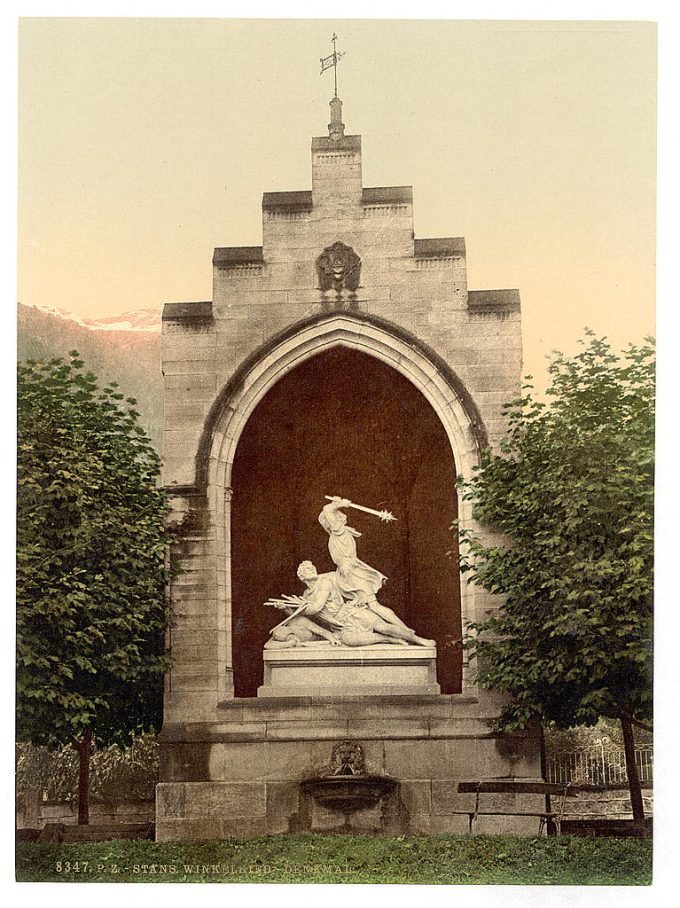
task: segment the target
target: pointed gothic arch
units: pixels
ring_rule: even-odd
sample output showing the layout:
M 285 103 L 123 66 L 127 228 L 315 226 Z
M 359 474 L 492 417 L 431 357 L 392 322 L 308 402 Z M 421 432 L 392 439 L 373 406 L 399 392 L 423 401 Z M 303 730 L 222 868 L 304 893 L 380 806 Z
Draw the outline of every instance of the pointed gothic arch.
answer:
M 218 554 L 216 591 L 219 619 L 219 649 L 223 656 L 228 689 L 233 690 L 231 548 L 232 476 L 238 443 L 252 413 L 271 388 L 293 369 L 321 352 L 343 347 L 363 353 L 378 360 L 404 376 L 428 401 L 443 426 L 458 474 L 469 475 L 487 442 L 485 428 L 474 402 L 455 373 L 432 351 L 414 337 L 382 319 L 343 311 L 310 319 L 287 330 L 246 360 L 215 401 L 206 422 L 196 461 L 198 487 L 205 494 L 215 537 L 215 550 Z M 475 588 L 461 583 L 460 596 L 462 622 L 475 619 Z M 470 505 L 458 496 L 458 520 L 462 527 L 472 525 Z M 463 690 L 471 688 L 463 667 Z

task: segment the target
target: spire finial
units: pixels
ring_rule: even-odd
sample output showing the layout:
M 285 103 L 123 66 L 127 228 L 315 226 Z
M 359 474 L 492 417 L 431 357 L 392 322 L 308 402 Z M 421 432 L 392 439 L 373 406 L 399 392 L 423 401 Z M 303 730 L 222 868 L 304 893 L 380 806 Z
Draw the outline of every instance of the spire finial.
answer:
M 339 59 L 346 54 L 343 52 L 337 52 L 337 36 L 334 32 L 332 36 L 333 48 L 333 53 L 326 57 L 320 59 L 321 65 L 321 75 L 327 69 L 333 67 L 334 73 L 334 96 L 330 103 L 331 117 L 331 121 L 328 127 L 330 139 L 341 139 L 344 135 L 344 125 L 342 122 L 342 103 L 338 97 L 337 76 L 337 64 Z

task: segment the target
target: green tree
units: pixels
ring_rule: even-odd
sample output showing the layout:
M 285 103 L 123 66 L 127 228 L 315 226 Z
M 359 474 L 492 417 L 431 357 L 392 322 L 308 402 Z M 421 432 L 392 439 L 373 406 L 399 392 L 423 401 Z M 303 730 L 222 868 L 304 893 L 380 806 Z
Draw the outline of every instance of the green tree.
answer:
M 642 797 L 634 758 L 633 724 L 652 718 L 651 650 L 652 638 L 653 558 L 654 352 L 651 342 L 615 355 L 608 343 L 589 332 L 582 351 L 571 359 L 555 353 L 550 368 L 549 404 L 534 399 L 532 384 L 524 385 L 522 397 L 505 405 L 510 430 L 497 455 L 486 451 L 474 476 L 460 482 L 464 498 L 471 501 L 477 521 L 499 534 L 495 543 L 485 544 L 468 531 L 461 531 L 461 567 L 476 584 L 505 597 L 505 606 L 486 621 L 472 625 L 465 645 L 477 659 L 480 684 L 510 693 L 512 699 L 500 717 L 501 728 L 520 729 L 532 720 L 553 721 L 559 728 L 595 724 L 600 716 L 621 720 L 634 818 L 643 819 Z
M 164 635 L 168 614 L 165 592 L 168 575 L 163 527 L 166 504 L 164 492 L 158 487 L 159 459 L 137 419 L 136 400 L 122 396 L 114 382 L 100 390 L 95 375 L 84 370 L 75 350 L 68 361 L 22 362 L 18 371 L 19 431 L 18 457 L 17 622 L 17 740 L 58 749 L 71 742 L 79 754 L 79 823 L 89 822 L 89 762 L 93 744 L 125 743 L 132 734 L 156 727 L 161 714 Z

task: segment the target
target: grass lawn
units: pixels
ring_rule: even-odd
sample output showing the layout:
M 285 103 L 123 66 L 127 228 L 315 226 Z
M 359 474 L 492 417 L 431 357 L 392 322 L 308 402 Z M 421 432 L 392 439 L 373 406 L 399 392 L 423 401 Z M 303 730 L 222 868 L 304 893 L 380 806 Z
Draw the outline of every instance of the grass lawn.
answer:
M 352 883 L 638 885 L 652 883 L 652 839 L 581 838 L 566 836 L 543 838 L 519 838 L 495 836 L 450 836 L 368 837 L 298 834 L 294 835 L 236 839 L 211 843 L 156 843 L 149 841 L 115 841 L 81 844 L 48 844 L 24 843 L 17 846 L 17 881 L 84 882 L 147 882 Z

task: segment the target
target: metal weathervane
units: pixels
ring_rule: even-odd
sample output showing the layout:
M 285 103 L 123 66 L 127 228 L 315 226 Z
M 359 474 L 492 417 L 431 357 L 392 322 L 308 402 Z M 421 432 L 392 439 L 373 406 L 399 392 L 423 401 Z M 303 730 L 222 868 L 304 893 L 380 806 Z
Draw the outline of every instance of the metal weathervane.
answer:
M 337 36 L 334 32 L 332 36 L 333 47 L 334 49 L 332 54 L 324 58 L 320 58 L 321 66 L 320 75 L 326 70 L 333 67 L 334 71 L 334 87 L 335 97 L 338 97 L 337 78 L 337 66 L 338 60 L 347 52 L 342 52 L 338 53 L 336 49 Z

